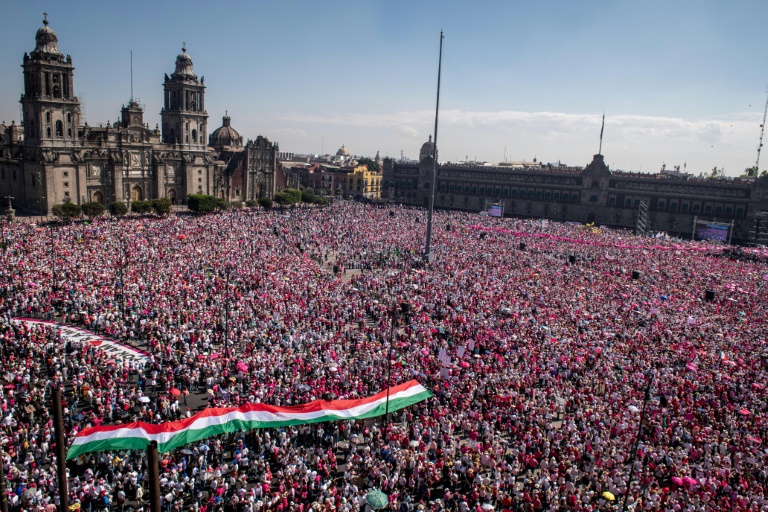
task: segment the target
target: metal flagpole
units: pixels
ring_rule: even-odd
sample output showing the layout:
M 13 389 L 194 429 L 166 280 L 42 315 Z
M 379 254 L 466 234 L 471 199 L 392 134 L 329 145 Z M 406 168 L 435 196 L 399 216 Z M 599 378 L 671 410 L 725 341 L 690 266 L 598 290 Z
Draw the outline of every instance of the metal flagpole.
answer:
M 603 112 L 601 129 L 600 136 L 600 141 L 598 154 L 602 154 L 602 145 L 604 129 L 605 114 Z
M 60 510 L 67 511 L 69 507 L 68 500 L 68 491 L 66 467 L 66 448 L 61 401 L 61 389 L 57 387 L 53 389 L 52 400 L 52 408 L 54 423 L 56 450 L 56 460 L 58 483 L 58 487 L 60 498 Z
M 437 162 L 438 121 L 440 88 L 441 69 L 442 53 L 442 47 L 444 36 L 441 30 L 440 37 L 440 43 L 439 58 L 437 92 L 434 139 L 433 154 L 433 166 L 431 184 L 431 190 L 429 204 L 427 225 L 424 258 L 427 262 L 432 262 L 431 246 L 433 214 L 435 198 L 436 184 Z

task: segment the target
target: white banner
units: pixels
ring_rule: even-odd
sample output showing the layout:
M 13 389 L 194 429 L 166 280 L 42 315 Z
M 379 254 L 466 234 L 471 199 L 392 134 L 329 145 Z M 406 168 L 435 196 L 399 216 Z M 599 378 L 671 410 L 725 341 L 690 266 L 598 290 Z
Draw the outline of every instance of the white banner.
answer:
M 149 354 L 142 350 L 134 348 L 104 336 L 97 335 L 84 329 L 68 325 L 46 320 L 27 318 L 13 318 L 12 321 L 20 322 L 28 324 L 40 324 L 56 328 L 64 341 L 80 342 L 84 344 L 89 344 L 112 355 L 115 359 L 128 360 L 132 360 L 145 364 L 149 361 Z

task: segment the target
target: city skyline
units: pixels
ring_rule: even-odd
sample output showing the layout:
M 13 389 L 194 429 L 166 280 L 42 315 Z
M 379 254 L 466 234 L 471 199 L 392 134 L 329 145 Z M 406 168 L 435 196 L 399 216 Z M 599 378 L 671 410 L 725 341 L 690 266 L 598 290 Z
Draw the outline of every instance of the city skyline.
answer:
M 145 120 L 153 127 L 160 119 L 163 74 L 170 73 L 184 40 L 198 76 L 206 76 L 206 104 L 211 132 L 227 110 L 234 126 L 246 139 L 263 135 L 280 144 L 280 150 L 298 153 L 334 153 L 343 143 L 353 154 L 414 157 L 433 129 L 439 31 L 445 30 L 439 142 L 441 161 L 479 160 L 484 161 L 531 160 L 586 165 L 598 148 L 601 117 L 607 113 L 603 151 L 611 168 L 649 172 L 681 165 L 694 174 L 724 167 L 727 175 L 736 176 L 755 163 L 768 75 L 761 68 L 760 14 L 768 9 L 759 2 L 739 2 L 734 5 L 688 2 L 671 5 L 651 1 L 640 7 L 605 2 L 516 4 L 490 3 L 470 11 L 462 3 L 330 2 L 319 5 L 301 2 L 226 3 L 224 7 L 191 1 L 181 10 L 172 5 L 137 2 L 127 5 L 84 2 L 49 5 L 37 1 L 7 5 L 6 14 L 16 22 L 3 33 L 0 66 L 5 79 L 0 87 L 0 121 L 20 120 L 18 100 L 23 83 L 20 67 L 23 54 L 34 49 L 34 35 L 45 11 L 58 36 L 60 52 L 71 55 L 75 67 L 74 92 L 85 102 L 85 119 L 93 126 L 117 120 L 120 108 L 130 97 L 130 54 L 133 50 L 133 89 L 146 111 Z M 760 169 L 768 168 L 765 154 Z

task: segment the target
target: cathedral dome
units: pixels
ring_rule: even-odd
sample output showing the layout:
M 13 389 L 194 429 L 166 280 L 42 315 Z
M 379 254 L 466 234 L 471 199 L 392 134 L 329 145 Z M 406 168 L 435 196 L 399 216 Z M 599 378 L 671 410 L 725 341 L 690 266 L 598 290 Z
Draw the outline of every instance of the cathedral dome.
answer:
M 191 58 L 186 52 L 186 47 L 182 47 L 182 53 L 177 56 L 175 65 L 176 67 L 175 71 L 172 76 L 174 77 L 184 77 L 197 78 L 193 71 L 193 63 Z
M 243 143 L 243 138 L 235 129 L 231 127 L 231 120 L 229 116 L 225 115 L 223 118 L 223 125 L 212 132 L 209 138 L 209 146 L 216 148 L 221 148 L 225 147 L 238 148 L 242 147 Z
M 60 53 L 57 47 L 58 40 L 54 31 L 48 25 L 48 21 L 46 18 L 43 22 L 44 26 L 39 29 L 36 34 L 36 46 L 35 51 L 40 52 L 59 54 Z
M 338 151 L 337 150 L 336 156 L 340 156 L 347 157 L 349 156 L 349 152 L 345 147 L 343 143 L 342 146 Z
M 430 134 L 429 140 L 422 145 L 420 152 L 419 160 L 423 160 L 425 158 L 432 158 L 435 153 L 435 145 L 432 141 L 432 138 Z

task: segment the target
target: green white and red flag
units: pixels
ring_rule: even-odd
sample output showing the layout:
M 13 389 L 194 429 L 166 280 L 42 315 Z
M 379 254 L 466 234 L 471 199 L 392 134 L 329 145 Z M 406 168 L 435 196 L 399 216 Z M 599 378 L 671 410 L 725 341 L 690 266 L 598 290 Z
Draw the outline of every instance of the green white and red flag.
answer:
M 360 420 L 384 415 L 387 408 L 387 389 L 373 396 L 352 400 L 316 400 L 302 405 L 282 407 L 264 404 L 249 404 L 235 408 L 208 408 L 186 419 L 158 424 L 139 422 L 86 428 L 78 434 L 67 452 L 67 461 L 85 453 L 107 450 L 131 450 L 146 449 L 151 441 L 157 441 L 159 452 L 165 452 L 219 434 L 244 430 L 280 427 L 341 420 Z M 389 389 L 389 412 L 396 411 L 430 398 L 433 394 L 416 381 L 412 380 Z

